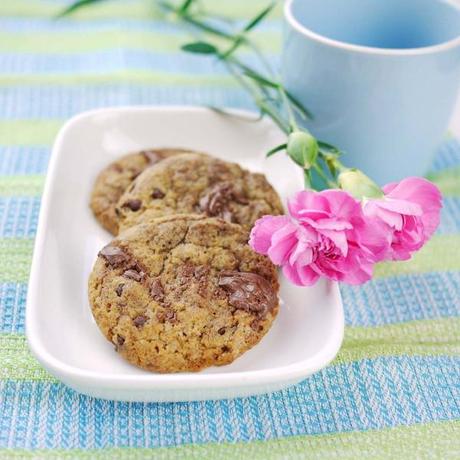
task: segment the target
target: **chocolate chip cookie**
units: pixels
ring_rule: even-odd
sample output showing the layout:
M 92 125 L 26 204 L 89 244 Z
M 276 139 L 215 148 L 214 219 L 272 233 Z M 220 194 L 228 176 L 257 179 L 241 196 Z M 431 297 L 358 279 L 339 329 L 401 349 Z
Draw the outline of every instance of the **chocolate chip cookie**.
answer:
M 95 182 L 92 193 L 90 202 L 90 206 L 95 216 L 102 226 L 111 233 L 115 235 L 118 233 L 118 218 L 115 211 L 116 204 L 121 196 L 136 177 L 144 170 L 148 167 L 164 159 L 174 155 L 187 153 L 189 150 L 179 149 L 157 149 L 155 150 L 147 150 L 135 153 L 128 154 L 113 162 L 100 172 Z
M 132 364 L 151 371 L 165 372 L 198 371 L 207 367 L 229 364 L 260 341 L 269 329 L 278 312 L 278 285 L 276 269 L 267 258 L 254 252 L 246 243 L 247 235 L 241 226 L 229 223 L 221 219 L 197 215 L 177 215 L 156 219 L 126 230 L 100 251 L 89 280 L 89 297 L 94 317 L 101 331 L 121 355 Z
M 147 222 L 154 218 L 174 214 L 197 213 L 213 217 L 219 217 L 229 222 L 237 223 L 249 230 L 257 219 L 267 214 L 278 215 L 284 213 L 279 196 L 263 175 L 242 169 L 239 165 L 208 156 L 190 155 L 178 155 L 164 160 L 143 172 L 120 198 L 117 207 L 120 229 L 124 229 L 142 222 Z

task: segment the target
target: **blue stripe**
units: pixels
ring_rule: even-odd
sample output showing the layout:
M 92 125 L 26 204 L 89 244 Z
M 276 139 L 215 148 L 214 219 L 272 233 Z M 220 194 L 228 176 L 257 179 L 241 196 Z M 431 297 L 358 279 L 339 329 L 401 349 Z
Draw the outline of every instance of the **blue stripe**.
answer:
M 65 54 L 37 54 L 25 53 L 21 54 L 11 53 L 0 53 L 0 67 L 3 74 L 18 74 L 27 75 L 31 73 L 41 75 L 66 75 L 103 73 L 118 72 L 129 69 L 130 71 L 137 70 L 203 75 L 226 74 L 222 66 L 216 65 L 215 58 L 198 58 L 193 55 L 185 53 L 175 54 L 169 54 L 132 49 L 111 49 L 102 51 L 96 51 L 82 54 L 78 53 L 73 55 Z
M 434 272 L 422 274 L 404 275 L 374 280 L 361 286 L 353 286 L 341 285 L 341 290 L 344 306 L 346 324 L 352 326 L 378 326 L 415 320 L 443 318 L 460 316 L 460 272 L 448 272 L 438 273 Z
M 27 290 L 27 285 L 23 283 L 0 283 L 0 333 L 24 333 L 25 327 L 25 310 Z
M 40 206 L 40 197 L 13 197 L 0 197 L 0 238 L 33 238 L 36 232 L 38 221 Z
M 460 140 L 455 138 L 448 139 L 441 145 L 432 165 L 431 169 L 433 172 L 442 170 L 450 168 L 460 167 Z
M 50 154 L 50 150 L 48 147 L 38 146 L 0 146 L 0 175 L 13 175 L 36 174 L 44 174 L 47 169 Z
M 133 85 L 128 84 L 108 84 L 104 86 L 102 92 L 100 86 L 61 87 L 53 85 L 49 86 L 0 88 L 0 107 L 2 107 L 0 118 L 4 120 L 39 119 L 65 119 L 83 111 L 101 107 L 131 105 L 211 105 L 222 107 L 254 108 L 252 102 L 243 90 L 228 88 L 224 89 L 217 87 L 182 87 L 178 86 L 168 87 L 141 85 Z
M 441 221 L 437 231 L 438 234 L 447 234 L 460 233 L 460 198 L 444 197 L 443 200 L 443 207 L 441 211 Z
M 0 403 L 0 447 L 29 448 L 99 448 L 115 446 L 141 447 L 148 445 L 155 447 L 208 442 L 262 440 L 294 435 L 341 432 L 352 430 L 380 429 L 405 424 L 423 423 L 460 418 L 459 396 L 460 386 L 460 359 L 444 357 L 386 357 L 373 360 L 366 360 L 328 368 L 290 389 L 263 396 L 232 400 L 171 404 L 118 403 L 113 401 L 98 400 L 77 394 L 63 385 L 39 382 L 2 382 L 3 397 Z M 41 407 L 41 401 L 47 401 L 48 409 Z M 45 432 L 33 428 L 38 426 L 45 428 Z M 210 429 L 196 429 L 204 426 Z
M 23 75 L 70 75 L 107 74 L 111 72 L 133 71 L 137 70 L 178 74 L 208 76 L 227 75 L 225 68 L 212 57 L 198 57 L 188 53 L 170 54 L 143 50 L 129 49 L 110 49 L 80 54 L 36 54 L 26 53 L 20 54 L 0 53 L 0 68 L 4 74 Z M 245 58 L 246 64 L 261 71 L 261 66 L 255 59 Z M 271 60 L 275 62 L 275 55 Z

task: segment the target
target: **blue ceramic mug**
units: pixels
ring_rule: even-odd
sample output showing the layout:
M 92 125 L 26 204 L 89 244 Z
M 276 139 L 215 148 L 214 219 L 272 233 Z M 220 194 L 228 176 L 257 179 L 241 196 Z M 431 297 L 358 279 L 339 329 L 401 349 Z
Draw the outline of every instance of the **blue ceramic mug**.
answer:
M 343 160 L 346 165 L 359 167 L 381 184 L 410 175 L 421 175 L 426 172 L 431 157 L 445 134 L 456 99 L 460 78 L 460 9 L 455 0 L 286 0 L 284 12 L 286 25 L 283 55 L 283 80 L 288 90 L 302 102 L 314 115 L 314 119 L 305 125 L 320 139 L 334 144 L 346 152 Z

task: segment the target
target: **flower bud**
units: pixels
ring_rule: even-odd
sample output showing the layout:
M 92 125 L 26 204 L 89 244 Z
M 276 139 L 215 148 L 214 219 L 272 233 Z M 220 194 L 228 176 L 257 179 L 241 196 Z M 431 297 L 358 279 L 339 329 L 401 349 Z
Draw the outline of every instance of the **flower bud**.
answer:
M 305 131 L 295 131 L 289 135 L 286 151 L 292 160 L 304 169 L 308 169 L 315 163 L 318 151 L 318 144 L 316 139 L 309 133 Z
M 357 199 L 370 198 L 382 198 L 384 194 L 380 187 L 367 176 L 359 170 L 355 169 L 348 169 L 339 174 L 338 180 L 340 188 L 348 192 Z

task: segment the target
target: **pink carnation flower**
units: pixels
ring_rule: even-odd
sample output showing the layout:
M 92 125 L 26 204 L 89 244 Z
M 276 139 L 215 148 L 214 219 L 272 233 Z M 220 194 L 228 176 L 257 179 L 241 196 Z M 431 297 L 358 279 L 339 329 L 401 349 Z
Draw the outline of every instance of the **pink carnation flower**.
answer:
M 440 210 L 442 206 L 442 198 L 439 189 L 431 182 L 422 178 L 413 177 L 405 179 L 398 183 L 388 184 L 382 188 L 386 196 L 382 199 L 374 199 L 366 201 L 363 206 L 363 211 L 366 216 L 376 218 L 383 222 L 392 233 L 391 245 L 386 258 L 394 260 L 406 260 L 410 258 L 412 253 L 420 249 L 432 235 L 439 224 L 440 218 Z
M 384 225 L 377 219 L 364 217 L 360 203 L 348 193 L 340 190 L 327 190 L 322 192 L 302 191 L 296 194 L 288 203 L 290 216 L 266 216 L 258 220 L 252 230 L 249 244 L 256 252 L 266 255 L 277 265 L 282 266 L 284 275 L 295 284 L 305 286 L 314 284 L 321 276 L 351 284 L 360 284 L 372 278 L 373 265 L 384 258 L 388 251 L 390 241 Z

